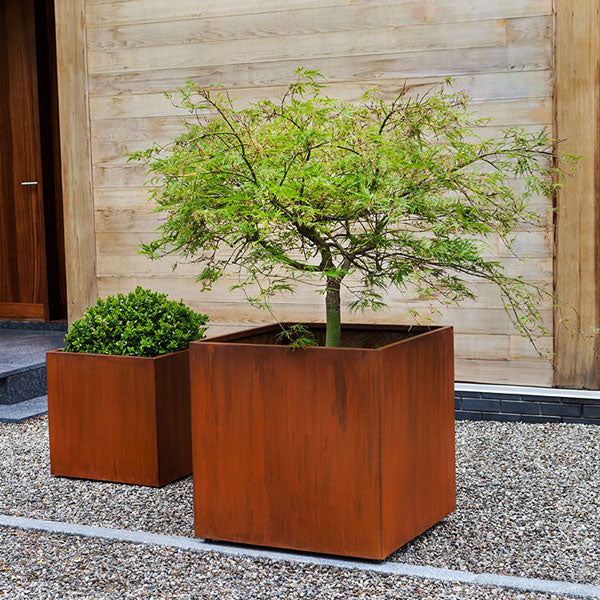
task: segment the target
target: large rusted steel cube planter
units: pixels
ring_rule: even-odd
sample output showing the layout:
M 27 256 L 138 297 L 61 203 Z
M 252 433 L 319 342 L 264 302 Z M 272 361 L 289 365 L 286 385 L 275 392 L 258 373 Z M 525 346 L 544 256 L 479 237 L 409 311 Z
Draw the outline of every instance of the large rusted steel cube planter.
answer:
M 270 326 L 190 344 L 195 531 L 197 537 L 381 560 L 446 516 L 455 508 L 453 338 L 452 327 L 414 328 L 408 338 L 405 326 L 344 326 L 341 344 L 355 347 L 331 348 L 317 347 L 295 350 L 274 341 L 279 327 Z M 324 326 L 310 325 L 322 338 Z
M 48 397 L 51 471 L 55 475 L 154 486 L 158 487 L 190 474 L 192 470 L 188 350 L 150 358 L 86 354 L 52 351 L 47 353 Z

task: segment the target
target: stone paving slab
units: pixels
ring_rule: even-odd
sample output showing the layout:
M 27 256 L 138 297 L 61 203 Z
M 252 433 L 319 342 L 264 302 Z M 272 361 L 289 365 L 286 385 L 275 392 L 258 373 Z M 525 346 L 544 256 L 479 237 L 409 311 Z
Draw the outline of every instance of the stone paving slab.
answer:
M 0 405 L 0 423 L 13 424 L 17 424 L 31 418 L 46 414 L 48 411 L 48 402 L 47 395 L 39 397 L 13 404 L 5 405 Z
M 0 328 L 0 378 L 15 374 L 30 368 L 44 366 L 46 357 L 45 356 L 48 350 L 56 349 L 64 346 L 65 331 L 53 331 L 30 329 L 16 329 Z
M 0 320 L 0 329 L 13 329 L 24 330 L 47 331 L 59 331 L 66 332 L 68 329 L 68 325 L 66 320 L 45 322 L 46 321 L 12 321 Z
M 15 404 L 47 394 L 47 376 L 45 363 L 24 367 L 5 372 L 0 378 L 0 405 L 6 405 Z

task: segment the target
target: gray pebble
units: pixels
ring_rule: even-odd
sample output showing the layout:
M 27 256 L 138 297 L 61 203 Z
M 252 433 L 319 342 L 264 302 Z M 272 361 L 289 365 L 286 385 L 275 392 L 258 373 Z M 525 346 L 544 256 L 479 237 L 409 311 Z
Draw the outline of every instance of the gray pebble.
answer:
M 444 583 L 412 578 L 361 572 L 322 566 L 293 564 L 283 561 L 259 560 L 208 553 L 204 554 L 167 548 L 152 547 L 0 528 L 0 596 L 15 600 L 41 598 L 83 598 L 106 599 L 172 598 L 192 600 L 206 599 L 249 600 L 271 599 L 366 600 L 431 600 L 435 599 L 472 600 L 504 599 L 509 600 L 560 600 L 559 596 L 534 593 L 516 592 L 504 589 L 453 583 Z
M 595 426 L 556 424 L 530 424 L 483 422 L 456 422 L 457 511 L 390 557 L 394 561 L 462 570 L 586 583 L 600 584 L 600 428 Z M 49 466 L 47 418 L 43 417 L 17 425 L 0 425 L 0 513 L 44 519 L 193 537 L 192 480 L 188 478 L 160 489 L 51 477 Z

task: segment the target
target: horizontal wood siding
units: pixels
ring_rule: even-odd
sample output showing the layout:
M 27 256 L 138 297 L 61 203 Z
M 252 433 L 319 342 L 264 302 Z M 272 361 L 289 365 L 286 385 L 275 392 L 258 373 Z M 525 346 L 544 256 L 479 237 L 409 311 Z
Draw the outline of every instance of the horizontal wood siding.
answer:
M 194 279 L 196 268 L 192 265 L 174 266 L 175 260 L 151 261 L 137 254 L 140 241 L 148 241 L 160 220 L 147 201 L 146 172 L 136 164 L 127 164 L 124 154 L 177 135 L 187 114 L 173 107 L 161 92 L 176 90 L 187 76 L 204 85 L 223 84 L 240 102 L 279 95 L 298 65 L 321 69 L 331 82 L 330 94 L 356 101 L 367 87 L 377 86 L 390 96 L 406 81 L 413 92 L 425 90 L 449 74 L 455 78 L 455 87 L 469 93 L 475 113 L 491 119 L 486 135 L 515 124 L 532 131 L 552 126 L 552 0 L 304 0 L 203 0 L 86 0 L 86 30 L 96 238 L 98 291 L 101 296 L 127 290 L 139 284 L 168 293 L 211 315 L 211 333 L 222 333 L 271 319 L 248 305 L 241 294 L 228 292 L 236 276 L 221 281 L 212 292 L 201 293 Z M 456 375 L 458 380 L 537 385 L 552 385 L 552 360 L 540 357 L 528 342 L 516 334 L 503 309 L 498 292 L 485 283 L 476 282 L 479 300 L 439 310 L 423 305 L 418 297 L 390 292 L 388 311 L 366 316 L 345 314 L 346 321 L 407 322 L 406 311 L 412 307 L 438 322 L 456 326 Z M 514 273 L 552 289 L 552 235 L 548 226 L 517 233 L 517 249 L 532 258 L 520 263 L 492 239 L 490 251 Z M 282 297 L 273 304 L 276 316 L 284 320 L 318 320 L 323 318 L 322 297 L 306 286 L 290 297 Z M 549 303 L 541 307 L 551 335 L 538 341 L 540 348 L 552 351 L 552 307 Z M 547 211 L 552 203 L 546 198 L 534 199 L 537 209 Z

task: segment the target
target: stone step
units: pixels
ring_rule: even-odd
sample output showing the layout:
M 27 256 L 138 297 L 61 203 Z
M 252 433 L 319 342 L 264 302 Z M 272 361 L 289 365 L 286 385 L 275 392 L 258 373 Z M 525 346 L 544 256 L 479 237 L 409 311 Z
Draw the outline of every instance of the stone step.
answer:
M 39 397 L 8 405 L 0 405 L 0 423 L 21 423 L 27 419 L 46 414 L 48 410 L 47 394 Z
M 4 371 L 0 371 L 0 407 L 6 405 L 12 405 L 43 396 L 47 391 L 46 368 L 45 362 L 35 364 Z
M 43 322 L 35 321 L 14 321 L 0 320 L 0 329 L 24 330 L 29 331 L 41 331 L 66 332 L 68 328 L 67 321 L 61 321 Z
M 27 400 L 35 399 L 45 395 L 47 390 L 46 375 L 46 352 L 63 346 L 65 330 L 35 328 L 29 324 L 22 323 L 17 327 L 10 323 L 2 322 L 0 326 L 0 406 L 17 404 Z

